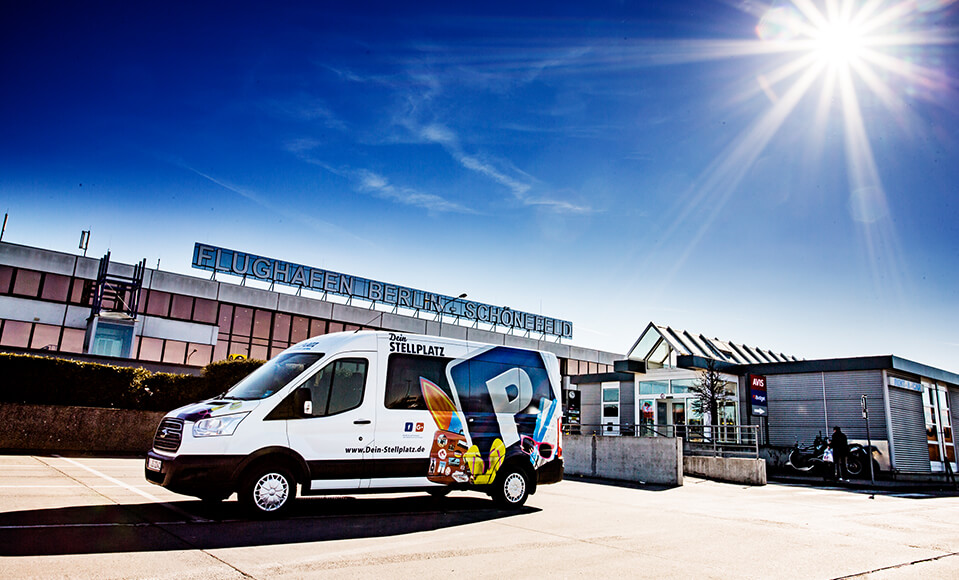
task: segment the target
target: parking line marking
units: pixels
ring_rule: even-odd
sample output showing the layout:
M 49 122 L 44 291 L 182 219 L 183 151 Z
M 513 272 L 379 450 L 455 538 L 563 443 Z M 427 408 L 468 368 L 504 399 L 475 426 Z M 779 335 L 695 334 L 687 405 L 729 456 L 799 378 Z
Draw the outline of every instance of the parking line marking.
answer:
M 71 459 L 56 455 L 54 457 L 61 459 L 73 465 L 81 468 L 103 479 L 137 494 L 174 512 L 194 522 L 208 521 L 202 518 L 198 518 L 171 504 L 163 501 L 153 495 L 132 486 L 102 473 Z

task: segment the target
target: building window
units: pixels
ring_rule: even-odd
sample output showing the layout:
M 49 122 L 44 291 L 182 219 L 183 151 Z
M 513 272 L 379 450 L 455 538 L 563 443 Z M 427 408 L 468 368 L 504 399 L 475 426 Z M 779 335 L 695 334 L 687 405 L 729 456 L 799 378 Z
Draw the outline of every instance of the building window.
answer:
M 293 316 L 292 320 L 291 337 L 290 339 L 292 343 L 297 343 L 310 337 L 309 327 L 311 322 L 308 318 L 297 316 Z
M 10 289 L 11 282 L 13 277 L 13 268 L 9 266 L 4 266 L 0 265 L 0 294 L 5 294 L 9 293 Z
M 186 320 L 192 320 L 193 302 L 193 298 L 188 296 L 180 295 L 177 294 L 172 296 L 171 317 Z
M 185 364 L 193 366 L 204 366 L 212 362 L 213 346 L 209 345 L 189 343 L 188 348 L 187 356 Z
M 328 332 L 328 328 L 327 321 L 316 319 L 311 320 L 311 328 L 309 337 L 314 337 L 322 335 Z M 333 332 L 331 329 L 329 332 Z
M 163 340 L 161 339 L 145 337 L 141 337 L 140 342 L 138 359 L 142 360 L 158 362 L 162 361 Z
M 0 345 L 13 347 L 24 348 L 28 347 L 32 324 L 18 321 L 7 320 L 3 323 L 2 334 L 0 337 Z
M 258 309 L 255 313 L 252 334 L 254 338 L 269 339 L 272 322 L 272 312 Z
M 169 315 L 169 311 L 171 299 L 171 295 L 167 292 L 155 291 L 151 290 L 149 293 L 149 297 L 146 309 L 146 314 L 155 316 L 166 317 Z
M 56 274 L 47 273 L 44 277 L 41 295 L 42 299 L 60 302 L 66 302 L 68 297 L 71 279 L 69 277 Z
M 208 324 L 215 324 L 217 321 L 217 302 L 215 301 L 196 297 L 193 314 L 193 320 L 197 322 Z
M 85 336 L 85 331 L 81 329 L 63 328 L 62 337 L 60 347 L 60 352 L 78 353 L 82 353 Z
M 41 273 L 33 270 L 18 269 L 13 286 L 13 294 L 32 297 L 37 297 L 39 293 Z
M 232 334 L 247 337 L 251 336 L 253 317 L 253 309 L 240 306 L 235 306 L 234 311 L 232 329 Z
M 187 343 L 173 340 L 166 340 L 163 350 L 162 362 L 174 364 L 183 364 L 185 360 Z
M 82 278 L 74 278 L 72 284 L 70 295 L 70 303 L 90 306 L 92 303 L 92 294 L 93 282 Z M 144 304 L 141 299 L 140 308 L 141 314 Z
M 233 313 L 233 307 L 228 304 L 220 304 L 219 309 L 218 324 L 221 335 L 230 333 L 232 325 Z
M 57 326 L 42 324 L 36 324 L 33 333 L 30 345 L 30 348 L 35 349 L 55 351 L 58 350 L 61 327 Z

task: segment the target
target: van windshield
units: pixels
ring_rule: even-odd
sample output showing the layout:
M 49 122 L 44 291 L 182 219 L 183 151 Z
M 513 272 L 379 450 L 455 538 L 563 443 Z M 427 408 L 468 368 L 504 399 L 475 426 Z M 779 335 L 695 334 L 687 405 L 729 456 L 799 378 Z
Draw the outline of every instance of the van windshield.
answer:
M 323 357 L 323 353 L 305 352 L 283 353 L 266 363 L 234 386 L 224 395 L 224 399 L 253 400 L 264 399 L 271 396 Z

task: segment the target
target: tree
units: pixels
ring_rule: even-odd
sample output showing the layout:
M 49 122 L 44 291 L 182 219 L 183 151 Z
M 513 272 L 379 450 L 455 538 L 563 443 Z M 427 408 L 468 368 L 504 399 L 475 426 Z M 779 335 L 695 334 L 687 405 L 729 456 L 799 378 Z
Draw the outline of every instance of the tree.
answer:
M 696 396 L 693 402 L 693 409 L 703 416 L 704 424 L 714 424 L 718 423 L 720 405 L 730 398 L 726 390 L 726 382 L 722 377 L 716 366 L 716 361 L 710 359 L 707 363 L 707 368 L 702 371 L 699 378 L 695 384 L 688 389 Z

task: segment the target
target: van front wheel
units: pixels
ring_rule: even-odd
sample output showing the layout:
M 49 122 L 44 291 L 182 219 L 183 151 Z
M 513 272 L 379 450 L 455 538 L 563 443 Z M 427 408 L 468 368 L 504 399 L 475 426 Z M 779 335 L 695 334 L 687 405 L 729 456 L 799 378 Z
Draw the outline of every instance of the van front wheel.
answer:
M 503 507 L 514 509 L 519 508 L 524 505 L 529 495 L 529 478 L 525 471 L 519 468 L 511 467 L 501 473 L 494 485 L 493 494 L 494 500 Z
M 296 483 L 290 472 L 282 467 L 269 465 L 255 469 L 245 481 L 240 492 L 240 499 L 253 514 L 262 517 L 275 517 L 286 511 L 292 503 L 296 493 Z

